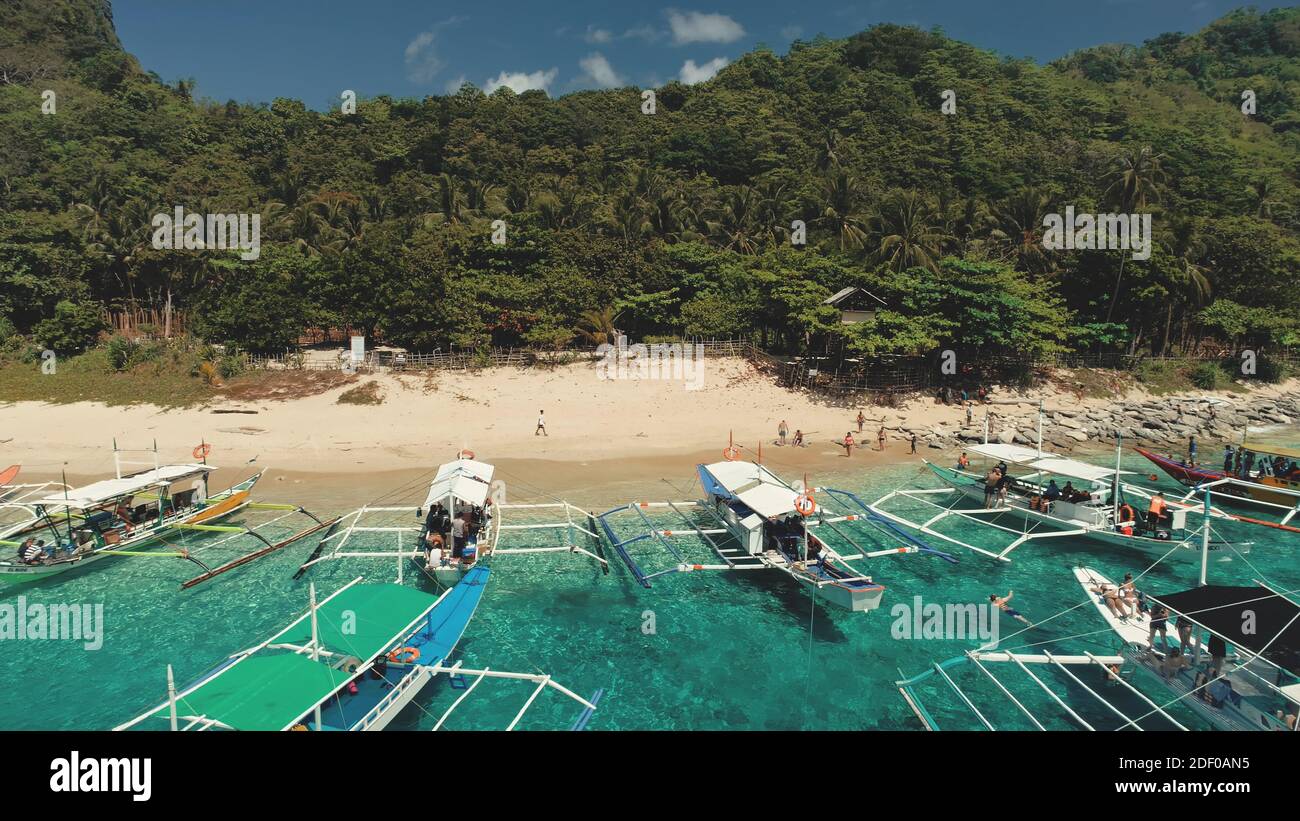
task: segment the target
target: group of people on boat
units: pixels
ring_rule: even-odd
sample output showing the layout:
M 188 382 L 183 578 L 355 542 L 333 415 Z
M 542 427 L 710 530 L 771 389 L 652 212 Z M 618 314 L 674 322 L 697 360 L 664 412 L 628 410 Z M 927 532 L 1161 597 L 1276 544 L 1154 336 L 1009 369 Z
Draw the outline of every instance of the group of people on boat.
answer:
M 1291 481 L 1300 481 L 1300 466 L 1294 458 L 1289 461 L 1281 455 L 1257 454 L 1240 446 L 1234 448 L 1229 445 L 1225 446 L 1223 472 L 1241 479 L 1249 479 L 1259 477 L 1275 477 Z
M 441 567 L 473 564 L 477 559 L 479 535 L 486 525 L 490 514 L 483 506 L 463 504 L 457 504 L 453 515 L 440 501 L 431 506 L 425 518 L 424 531 L 426 566 L 431 570 Z M 452 544 L 450 551 L 446 551 L 446 534 L 450 534 Z

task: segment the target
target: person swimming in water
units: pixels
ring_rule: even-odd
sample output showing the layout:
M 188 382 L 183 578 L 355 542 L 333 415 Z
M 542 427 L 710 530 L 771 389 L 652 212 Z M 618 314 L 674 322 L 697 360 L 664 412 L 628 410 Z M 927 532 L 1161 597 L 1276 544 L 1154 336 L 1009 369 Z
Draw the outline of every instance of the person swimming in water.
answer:
M 990 594 L 989 599 L 990 603 L 1011 617 L 1029 626 L 1033 625 L 1020 612 L 1012 608 L 1008 604 L 1013 596 L 1013 591 L 1009 591 L 1005 597 L 1000 597 L 995 594 Z

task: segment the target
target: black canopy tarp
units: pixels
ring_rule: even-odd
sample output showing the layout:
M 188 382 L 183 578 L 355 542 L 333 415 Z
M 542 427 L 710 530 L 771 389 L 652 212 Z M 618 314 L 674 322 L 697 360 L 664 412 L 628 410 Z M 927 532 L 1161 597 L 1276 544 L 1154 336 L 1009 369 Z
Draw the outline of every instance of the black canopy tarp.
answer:
M 1262 654 L 1263 658 L 1295 675 L 1300 675 L 1300 605 L 1264 586 L 1247 587 L 1207 585 L 1182 592 L 1151 596 L 1175 613 L 1183 615 L 1241 650 L 1254 654 Z

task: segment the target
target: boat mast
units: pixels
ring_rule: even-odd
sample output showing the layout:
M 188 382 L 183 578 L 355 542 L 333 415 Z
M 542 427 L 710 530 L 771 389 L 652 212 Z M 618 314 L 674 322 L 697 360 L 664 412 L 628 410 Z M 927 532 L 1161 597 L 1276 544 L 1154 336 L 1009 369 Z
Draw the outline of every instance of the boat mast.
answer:
M 1119 498 L 1120 482 L 1119 478 L 1121 466 L 1122 440 L 1122 433 L 1116 432 L 1116 447 L 1115 470 L 1112 482 L 1112 506 L 1115 525 L 1119 523 Z
M 313 662 L 319 662 L 319 647 L 317 601 L 314 581 L 309 586 L 309 596 L 311 620 L 311 643 L 312 651 L 311 658 Z M 315 729 L 319 732 L 322 728 L 321 707 L 319 701 L 314 708 Z
M 1040 399 L 1038 411 L 1037 430 L 1037 453 L 1038 457 L 1042 457 L 1043 426 L 1044 406 L 1044 400 Z
M 178 724 L 176 698 L 173 669 L 169 663 L 167 666 L 167 679 L 170 725 L 170 729 L 174 732 L 178 730 Z
M 1203 526 L 1202 541 L 1201 562 L 1199 586 L 1207 586 L 1208 555 L 1210 540 L 1211 492 L 1207 486 L 1204 492 Z

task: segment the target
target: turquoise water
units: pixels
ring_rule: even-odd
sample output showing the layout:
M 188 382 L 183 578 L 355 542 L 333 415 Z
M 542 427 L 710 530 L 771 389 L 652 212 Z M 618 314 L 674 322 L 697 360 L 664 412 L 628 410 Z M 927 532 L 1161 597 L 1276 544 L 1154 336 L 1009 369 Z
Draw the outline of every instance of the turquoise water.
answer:
M 784 574 L 695 572 L 669 575 L 643 590 L 612 553 L 608 576 L 592 561 L 565 553 L 497 556 L 486 595 L 457 652 L 467 666 L 548 674 L 583 696 L 605 689 L 590 729 L 919 729 L 894 682 L 975 645 L 969 641 L 892 639 L 890 607 L 919 595 L 927 602 L 980 602 L 1013 588 L 1016 606 L 1036 623 L 1085 600 L 1069 569 L 1085 563 L 1113 577 L 1144 570 L 1155 558 L 1068 537 L 1024 546 L 1004 565 L 952 546 L 960 565 L 917 554 L 869 561 L 870 572 L 888 588 L 881 609 L 862 615 L 820 605 Z M 0 729 L 107 729 L 164 700 L 166 664 L 173 664 L 180 685 L 233 652 L 260 643 L 306 609 L 308 581 L 324 596 L 358 575 L 387 582 L 395 575 L 394 559 L 326 562 L 298 583 L 290 578 L 315 541 L 310 540 L 186 592 L 177 588 L 196 568 L 177 559 L 111 559 L 38 585 L 0 590 L 0 602 L 103 603 L 107 630 L 102 649 L 88 652 L 73 642 L 5 641 L 2 650 L 10 688 L 27 696 L 0 701 Z M 1218 528 L 1225 537 L 1256 542 L 1250 555 L 1211 562 L 1211 581 L 1244 584 L 1261 577 L 1288 590 L 1300 588 L 1297 535 L 1230 522 Z M 1002 621 L 1003 649 L 1063 638 L 1062 651 L 1112 653 L 1116 647 L 1090 603 L 1018 636 L 1019 623 Z M 533 690 L 527 682 L 485 681 L 448 721 L 448 729 L 504 729 Z M 912 464 L 818 479 L 872 499 L 903 484 L 938 485 Z M 540 696 L 520 726 L 535 729 L 567 728 L 580 710 L 577 704 L 553 692 Z M 430 728 L 459 693 L 439 682 L 393 725 L 403 729 Z M 1195 585 L 1198 560 L 1189 555 L 1169 559 L 1147 575 L 1145 589 L 1166 591 Z M 976 726 L 950 693 L 927 685 L 921 692 L 942 726 Z M 974 673 L 959 680 L 983 701 L 995 723 L 1017 726 L 1018 713 Z M 672 488 L 659 484 L 657 499 L 689 500 L 693 470 L 685 463 Z M 254 548 L 242 540 L 198 554 L 211 565 Z M 990 538 L 961 522 L 951 532 L 965 540 L 994 546 L 1009 537 Z M 645 547 L 636 554 L 648 570 L 673 564 L 664 553 Z M 855 527 L 868 550 L 897 545 L 896 540 Z M 555 512 L 509 512 L 510 523 L 555 519 Z M 509 534 L 507 546 L 548 542 L 544 533 Z M 704 545 L 681 539 L 681 545 L 693 558 L 714 561 Z M 679 527 L 670 511 L 651 514 L 665 528 Z M 1146 475 L 1151 470 L 1139 456 L 1125 465 Z M 172 541 L 200 546 L 216 540 L 190 537 Z M 630 499 L 614 495 L 596 513 Z M 1104 721 L 1105 710 L 1097 706 L 1083 714 Z M 1191 726 L 1205 726 L 1185 711 L 1178 714 Z M 543 501 L 521 498 L 512 485 L 510 502 Z M 794 479 L 795 473 L 768 462 L 775 471 Z M 288 534 L 289 521 L 266 532 Z M 654 633 L 642 630 L 652 611 Z M 1056 688 L 1068 684 L 1045 673 Z M 1146 686 L 1158 702 L 1163 691 Z

